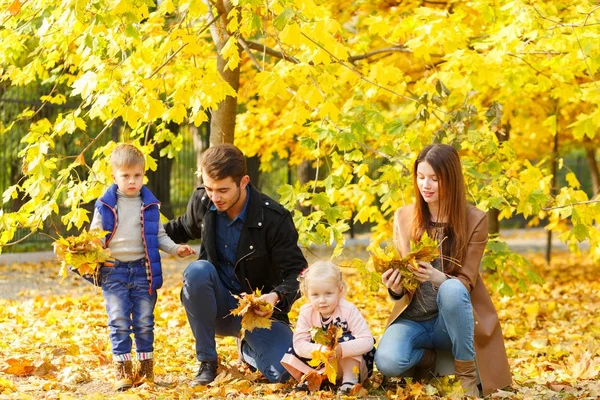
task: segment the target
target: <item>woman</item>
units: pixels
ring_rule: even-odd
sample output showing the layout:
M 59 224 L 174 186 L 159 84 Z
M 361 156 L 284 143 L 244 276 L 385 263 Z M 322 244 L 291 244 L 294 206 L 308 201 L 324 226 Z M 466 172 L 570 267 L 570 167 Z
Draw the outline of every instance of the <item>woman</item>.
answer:
M 479 273 L 479 266 L 487 240 L 487 218 L 484 212 L 466 203 L 464 180 L 457 151 L 449 145 L 435 144 L 423 148 L 414 164 L 413 177 L 416 199 L 415 203 L 396 210 L 394 226 L 394 244 L 404 257 L 410 250 L 410 241 L 418 241 L 425 232 L 441 242 L 441 257 L 431 263 L 419 262 L 420 266 L 412 271 L 421 284 L 413 294 L 403 291 L 399 270 L 390 269 L 382 274 L 382 280 L 395 303 L 375 358 L 377 369 L 386 376 L 398 376 L 415 366 L 415 378 L 432 377 L 436 361 L 436 349 L 451 350 L 455 360 L 455 376 L 460 379 L 467 396 L 479 396 L 477 371 L 480 377 L 484 396 L 511 383 L 511 376 L 498 317 L 492 302 Z

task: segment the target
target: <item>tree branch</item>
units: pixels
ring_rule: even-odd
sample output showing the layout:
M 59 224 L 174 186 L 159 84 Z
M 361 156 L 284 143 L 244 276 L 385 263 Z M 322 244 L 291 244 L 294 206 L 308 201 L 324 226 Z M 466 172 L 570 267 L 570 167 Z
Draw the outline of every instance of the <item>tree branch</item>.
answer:
M 237 36 L 237 38 L 238 42 L 247 53 L 251 60 L 258 70 L 262 72 L 264 70 L 258 61 L 255 57 L 250 50 L 248 43 L 240 36 Z
M 246 43 L 248 48 L 251 49 L 263 52 L 272 56 L 292 62 L 296 64 L 300 64 L 300 61 L 295 58 L 294 57 L 261 44 L 250 40 L 241 39 Z
M 185 43 L 182 45 L 174 52 L 159 66 L 145 79 L 150 79 L 155 75 L 175 57 L 188 43 Z M 200 30 L 198 31 L 197 35 L 199 35 L 209 28 L 221 15 L 221 13 L 218 13 L 217 15 L 213 17 L 213 19 L 209 21 L 209 23 Z
M 519 56 L 513 53 L 507 53 L 508 56 L 514 57 L 521 60 L 538 73 L 550 79 L 552 79 L 550 76 L 534 67 L 534 66 L 522 57 Z
M 548 211 L 566 208 L 569 207 L 580 205 L 592 204 L 599 203 L 600 199 L 596 199 L 598 200 L 593 200 L 578 202 L 572 203 L 565 205 L 561 206 L 547 207 L 542 208 L 543 211 Z
M 370 52 L 359 55 L 353 56 L 348 56 L 348 62 L 353 62 L 358 61 L 369 58 L 375 55 L 382 54 L 392 53 L 397 52 L 408 53 L 412 53 L 412 50 L 409 49 L 402 45 L 400 46 L 396 46 L 378 49 L 374 50 Z

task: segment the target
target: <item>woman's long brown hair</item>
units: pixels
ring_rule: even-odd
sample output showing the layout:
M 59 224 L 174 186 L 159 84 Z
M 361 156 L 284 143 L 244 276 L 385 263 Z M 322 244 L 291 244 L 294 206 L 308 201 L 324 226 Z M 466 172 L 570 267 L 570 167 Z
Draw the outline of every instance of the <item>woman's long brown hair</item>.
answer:
M 452 146 L 444 144 L 433 144 L 422 149 L 415 162 L 413 172 L 413 181 L 416 199 L 415 204 L 415 212 L 412 230 L 412 241 L 418 241 L 426 230 L 431 236 L 432 232 L 431 226 L 432 216 L 428 207 L 419 190 L 417 182 L 417 168 L 420 162 L 429 162 L 437 177 L 438 181 L 439 206 L 436 221 L 447 221 L 444 231 L 445 240 L 442 245 L 442 252 L 445 257 L 450 257 L 462 263 L 466 254 L 467 244 L 467 220 L 466 216 L 467 208 L 464 178 L 458 153 Z M 444 272 L 451 272 L 458 266 L 454 263 L 449 262 L 444 265 Z

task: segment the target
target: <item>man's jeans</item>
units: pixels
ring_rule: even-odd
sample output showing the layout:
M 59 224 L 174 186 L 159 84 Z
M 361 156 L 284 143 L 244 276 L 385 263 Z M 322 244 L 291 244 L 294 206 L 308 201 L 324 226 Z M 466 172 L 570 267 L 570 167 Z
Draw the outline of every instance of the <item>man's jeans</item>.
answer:
M 181 296 L 196 343 L 196 356 L 199 361 L 217 361 L 217 356 L 215 335 L 226 336 L 239 336 L 241 327 L 241 317 L 230 316 L 230 311 L 237 307 L 238 302 L 221 282 L 215 267 L 209 261 L 199 260 L 192 263 L 186 268 Z M 257 368 L 271 383 L 282 382 L 288 379 L 289 375 L 280 362 L 284 354 L 292 345 L 292 332 L 289 326 L 283 322 L 274 320 L 271 329 L 255 329 L 251 332 L 246 332 L 242 345 L 242 351 L 244 360 L 253 367 Z
M 152 358 L 154 338 L 154 309 L 157 299 L 156 291 L 149 293 L 150 285 L 147 277 L 144 259 L 130 262 L 115 261 L 114 267 L 101 267 L 100 271 L 103 295 L 105 300 L 108 317 L 108 323 L 113 356 L 114 360 L 128 360 L 132 347 L 131 332 L 134 334 L 138 359 Z
M 438 316 L 426 321 L 417 322 L 398 317 L 385 331 L 375 355 L 375 362 L 378 369 L 383 375 L 391 377 L 399 376 L 417 364 L 422 358 L 424 349 L 434 349 L 451 350 L 455 360 L 468 361 L 475 359 L 474 340 L 474 320 L 470 295 L 462 283 L 456 279 L 448 279 L 442 283 L 437 293 Z

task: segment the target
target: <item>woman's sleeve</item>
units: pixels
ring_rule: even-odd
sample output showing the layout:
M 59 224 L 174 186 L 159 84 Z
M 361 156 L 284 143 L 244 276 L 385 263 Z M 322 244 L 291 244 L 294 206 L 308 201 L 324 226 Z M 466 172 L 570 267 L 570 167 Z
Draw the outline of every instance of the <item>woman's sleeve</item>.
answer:
M 488 239 L 488 226 L 487 215 L 484 214 L 477 223 L 468 243 L 466 253 L 462 265 L 455 270 L 454 276 L 462 282 L 469 292 L 471 292 L 477 281 L 479 276 L 479 269 L 484 250 Z
M 293 347 L 296 354 L 301 357 L 312 359 L 312 352 L 316 350 L 321 350 L 321 345 L 311 342 L 311 335 L 310 331 L 312 327 L 310 323 L 309 316 L 311 310 L 307 308 L 307 309 L 301 311 L 299 315 L 295 330 L 293 336 Z
M 342 350 L 342 358 L 344 358 L 362 355 L 370 351 L 374 345 L 374 340 L 370 330 L 366 321 L 360 312 L 357 308 L 353 308 L 347 321 L 349 329 L 355 339 L 345 342 L 338 343 Z

